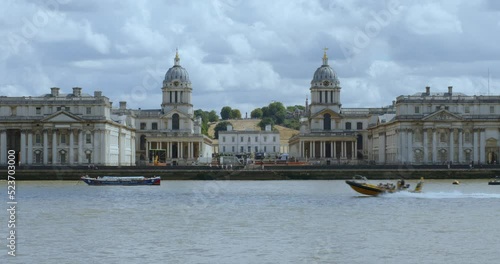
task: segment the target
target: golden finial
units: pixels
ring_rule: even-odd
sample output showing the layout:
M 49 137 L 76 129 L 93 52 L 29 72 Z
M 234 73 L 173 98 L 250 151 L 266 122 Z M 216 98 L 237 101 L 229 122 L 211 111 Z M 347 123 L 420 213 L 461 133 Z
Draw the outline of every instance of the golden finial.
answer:
M 323 64 L 324 65 L 328 65 L 328 58 L 326 52 L 326 51 L 329 49 L 325 47 L 324 49 Z
M 178 48 L 176 48 L 176 53 L 174 61 L 174 65 L 179 65 L 180 57 L 179 59 Z

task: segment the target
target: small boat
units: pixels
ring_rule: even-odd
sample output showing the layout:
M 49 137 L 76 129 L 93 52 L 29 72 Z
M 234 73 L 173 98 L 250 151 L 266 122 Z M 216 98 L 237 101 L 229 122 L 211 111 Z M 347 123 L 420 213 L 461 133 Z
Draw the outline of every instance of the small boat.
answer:
M 494 177 L 496 178 L 491 179 L 488 183 L 488 185 L 500 185 L 500 177 L 498 176 Z
M 373 184 L 367 182 L 367 178 L 361 175 L 357 175 L 351 180 L 346 180 L 346 182 L 352 189 L 361 194 L 375 196 L 388 193 L 393 193 L 401 191 L 408 191 L 409 187 L 409 184 L 405 184 L 403 180 L 399 180 L 395 186 L 393 183 L 381 183 L 377 185 Z M 421 192 L 423 185 L 423 180 L 424 182 L 423 176 L 416 186 L 414 190 L 408 192 Z
M 456 180 L 455 180 L 451 183 L 454 185 L 459 185 L 460 183 L 460 181 Z
M 99 186 L 106 185 L 123 185 L 127 186 L 144 185 L 160 185 L 161 180 L 160 176 L 149 177 L 139 176 L 126 176 L 122 177 L 118 176 L 104 176 L 100 177 L 92 178 L 87 175 L 81 177 L 81 180 L 90 185 L 95 185 Z

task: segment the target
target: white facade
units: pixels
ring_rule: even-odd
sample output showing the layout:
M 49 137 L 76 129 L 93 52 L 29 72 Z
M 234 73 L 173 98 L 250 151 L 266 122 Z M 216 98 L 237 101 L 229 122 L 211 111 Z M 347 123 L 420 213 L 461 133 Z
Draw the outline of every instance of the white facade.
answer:
M 385 123 L 378 122 L 368 129 L 373 142 L 373 147 L 370 152 L 370 158 L 379 163 L 435 164 L 443 164 L 498 163 L 500 128 L 500 96 L 470 96 L 460 93 L 453 93 L 453 89 L 450 85 L 447 93 L 431 93 L 428 86 L 425 92 L 407 96 L 398 96 L 396 103 L 396 115 Z
M 97 90 L 93 96 L 82 93 L 79 87 L 73 88 L 73 94 L 59 94 L 59 88 L 53 87 L 50 94 L 36 97 L 0 97 L 0 164 L 7 164 L 7 150 L 15 150 L 18 154 L 18 160 L 21 165 L 82 165 L 91 164 L 121 166 L 135 165 L 134 145 L 135 139 L 134 121 L 132 116 L 116 116 L 111 114 L 111 102 Z
M 227 131 L 219 131 L 219 153 L 224 154 L 245 154 L 250 155 L 259 152 L 265 153 L 271 155 L 280 155 L 280 135 L 278 131 L 272 131 L 269 124 L 264 131 L 237 131 L 232 129 L 232 126 L 228 126 Z

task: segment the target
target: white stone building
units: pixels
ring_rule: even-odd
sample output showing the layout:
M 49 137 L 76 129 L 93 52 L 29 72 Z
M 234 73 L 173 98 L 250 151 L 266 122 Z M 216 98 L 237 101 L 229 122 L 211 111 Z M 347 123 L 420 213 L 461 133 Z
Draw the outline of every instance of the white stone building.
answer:
M 341 90 L 340 83 L 336 73 L 328 64 L 328 58 L 325 51 L 322 64 L 314 73 L 310 88 L 311 96 L 311 104 L 306 99 L 306 110 L 301 120 L 300 133 L 290 138 L 289 145 L 290 156 L 302 160 L 316 160 L 322 163 L 355 163 L 361 160 L 365 160 L 369 152 L 368 145 L 368 133 L 367 129 L 371 120 L 376 116 L 394 111 L 393 107 L 381 108 L 341 108 L 340 92 Z
M 219 131 L 219 154 L 244 155 L 250 158 L 250 155 L 255 155 L 255 153 L 266 153 L 266 155 L 277 156 L 280 154 L 280 135 L 278 131 L 271 131 L 271 125 L 267 125 L 264 131 L 256 130 L 253 131 L 249 130 L 233 130 L 232 125 L 227 126 L 227 131 Z
M 180 65 L 180 59 L 177 51 L 174 60 L 174 66 L 167 71 L 163 83 L 161 108 L 149 110 L 133 110 L 137 129 L 136 157 L 140 164 L 158 165 L 175 164 L 187 165 L 195 162 L 201 157 L 212 157 L 212 140 L 201 133 L 201 119 L 194 116 L 192 101 L 192 87 L 187 70 Z
M 378 122 L 369 128 L 369 137 L 372 144 L 369 158 L 379 163 L 439 164 L 445 164 L 449 162 L 453 164 L 462 163 L 466 164 L 475 163 L 497 163 L 500 147 L 499 143 L 500 135 L 500 96 L 472 96 L 453 92 L 453 87 L 449 86 L 447 92 L 441 93 L 430 93 L 430 87 L 426 87 L 426 92 L 405 96 L 399 96 L 396 101 L 396 114 L 383 122 Z
M 83 93 L 81 88 L 75 87 L 71 94 L 61 94 L 59 88 L 53 87 L 50 94 L 39 96 L 8 97 L 0 96 L 0 164 L 7 164 L 7 150 L 15 150 L 18 154 L 18 160 L 21 165 L 84 165 L 89 164 L 123 166 L 135 165 L 135 120 L 131 115 L 121 116 L 111 114 L 112 103 L 100 91 L 96 91 L 93 96 Z

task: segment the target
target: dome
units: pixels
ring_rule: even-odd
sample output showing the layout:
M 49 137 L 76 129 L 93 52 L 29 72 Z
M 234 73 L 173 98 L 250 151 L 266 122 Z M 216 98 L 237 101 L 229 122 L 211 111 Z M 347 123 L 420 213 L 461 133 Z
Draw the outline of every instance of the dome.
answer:
M 328 82 L 333 85 L 337 87 L 340 83 L 337 77 L 337 75 L 335 71 L 328 65 L 328 58 L 325 50 L 325 53 L 323 57 L 323 65 L 316 70 L 314 74 L 313 81 L 312 79 L 311 84 L 316 83 L 324 83 L 328 84 L 325 86 L 329 86 Z
M 181 66 L 180 66 L 179 62 L 180 60 L 177 52 L 176 51 L 176 56 L 174 60 L 174 66 L 169 69 L 165 75 L 164 83 L 172 82 L 172 81 L 176 80 L 180 82 L 185 82 L 190 83 L 189 76 L 187 70 Z

